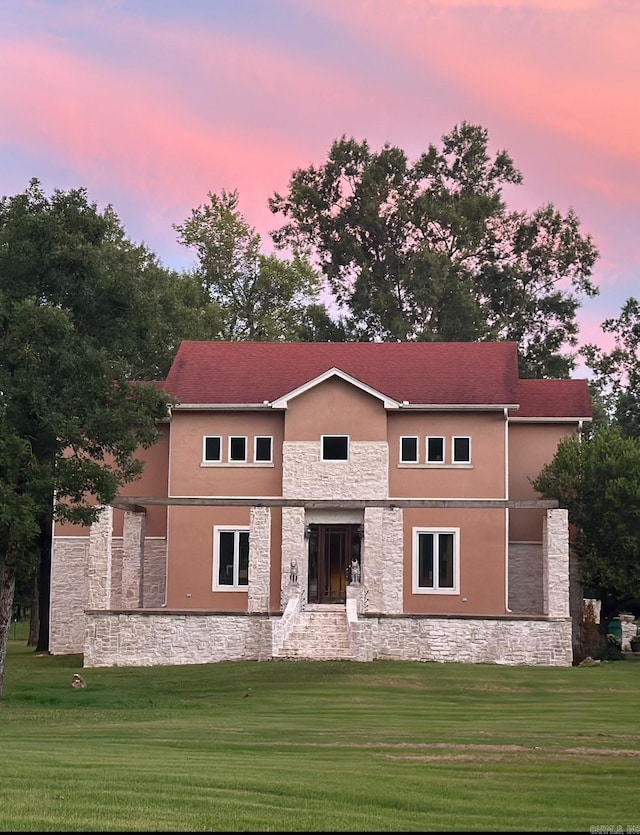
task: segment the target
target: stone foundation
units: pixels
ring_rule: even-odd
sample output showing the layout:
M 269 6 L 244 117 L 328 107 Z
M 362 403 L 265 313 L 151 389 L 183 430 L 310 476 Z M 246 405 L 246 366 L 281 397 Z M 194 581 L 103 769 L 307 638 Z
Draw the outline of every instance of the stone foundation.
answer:
M 349 622 L 353 661 L 397 660 L 544 666 L 572 666 L 571 619 L 475 619 L 420 617 L 361 617 L 356 620 L 353 610 Z M 217 613 L 141 612 L 115 612 L 91 611 L 86 615 L 84 667 L 181 665 L 243 660 L 271 660 L 277 652 L 279 617 L 263 615 L 225 615 Z

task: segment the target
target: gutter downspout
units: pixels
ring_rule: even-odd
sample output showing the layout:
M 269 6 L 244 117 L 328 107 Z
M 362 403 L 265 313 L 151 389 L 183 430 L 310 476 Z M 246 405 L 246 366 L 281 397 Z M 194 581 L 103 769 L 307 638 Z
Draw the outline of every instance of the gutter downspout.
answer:
M 509 508 L 505 508 L 505 530 L 504 534 L 505 538 L 505 576 L 504 580 L 505 586 L 505 599 L 504 603 L 506 612 L 511 614 L 512 610 L 509 607 L 509 525 L 510 518 L 509 515 Z M 504 451 L 505 457 L 504 480 L 504 486 L 505 499 L 509 500 L 509 442 L 508 419 L 508 412 L 506 406 L 503 411 L 505 424 L 504 435 Z

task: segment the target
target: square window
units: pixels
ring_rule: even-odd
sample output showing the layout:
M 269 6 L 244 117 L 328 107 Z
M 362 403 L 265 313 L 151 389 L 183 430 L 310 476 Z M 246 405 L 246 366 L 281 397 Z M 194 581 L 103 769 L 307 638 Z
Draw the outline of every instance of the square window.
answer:
M 346 461 L 349 457 L 349 437 L 345 435 L 324 435 L 321 439 L 322 461 Z
M 247 458 L 247 438 L 243 436 L 230 436 L 229 441 L 229 462 L 246 462 Z
M 403 463 L 418 463 L 418 436 L 402 436 L 400 439 L 400 461 Z
M 426 438 L 426 445 L 427 463 L 444 463 L 444 458 L 445 440 L 443 436 L 430 436 Z
M 414 529 L 413 558 L 413 593 L 431 593 L 458 594 L 459 560 L 459 529 Z
M 468 436 L 457 436 L 452 438 L 452 459 L 454 463 L 471 463 L 471 438 Z
M 248 585 L 249 533 L 248 528 L 223 528 L 216 526 L 214 530 L 214 579 L 213 588 L 219 590 L 237 589 Z
M 272 436 L 255 436 L 254 461 L 257 462 L 261 462 L 272 463 Z
M 221 462 L 221 436 L 204 436 L 203 441 L 203 462 Z

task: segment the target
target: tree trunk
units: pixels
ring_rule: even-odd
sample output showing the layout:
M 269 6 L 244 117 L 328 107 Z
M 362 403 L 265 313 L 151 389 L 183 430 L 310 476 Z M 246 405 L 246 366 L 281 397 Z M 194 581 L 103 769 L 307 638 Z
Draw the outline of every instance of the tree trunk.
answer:
M 5 665 L 12 615 L 15 587 L 16 574 L 14 565 L 5 562 L 0 565 L 0 579 L 1 583 L 0 588 L 0 698 L 3 696 Z
M 27 646 L 37 647 L 40 626 L 39 607 L 39 568 L 34 575 L 33 582 L 33 592 L 30 609 L 30 614 L 29 633 L 27 642 Z
M 39 621 L 38 638 L 35 651 L 39 653 L 49 653 L 50 605 L 50 593 L 52 550 L 53 502 L 53 497 L 47 512 L 40 518 L 40 531 L 39 540 L 40 560 L 38 580 L 38 603 Z

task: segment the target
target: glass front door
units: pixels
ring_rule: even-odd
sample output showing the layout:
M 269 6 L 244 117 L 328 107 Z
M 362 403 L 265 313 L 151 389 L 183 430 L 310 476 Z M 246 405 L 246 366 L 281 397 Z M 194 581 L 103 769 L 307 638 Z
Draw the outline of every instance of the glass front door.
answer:
M 309 603 L 344 603 L 346 599 L 346 587 L 350 578 L 351 561 L 355 555 L 359 562 L 360 550 L 360 539 L 357 525 L 335 525 L 311 524 L 310 528 L 309 549 L 309 578 L 308 599 Z

